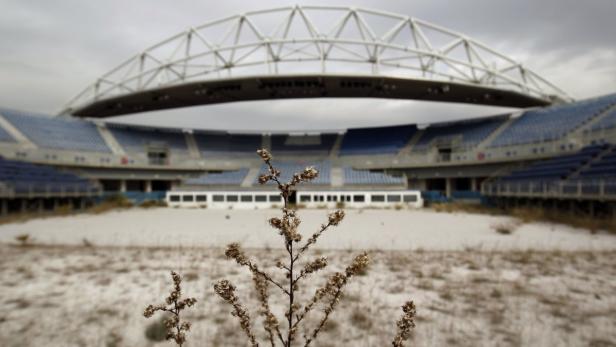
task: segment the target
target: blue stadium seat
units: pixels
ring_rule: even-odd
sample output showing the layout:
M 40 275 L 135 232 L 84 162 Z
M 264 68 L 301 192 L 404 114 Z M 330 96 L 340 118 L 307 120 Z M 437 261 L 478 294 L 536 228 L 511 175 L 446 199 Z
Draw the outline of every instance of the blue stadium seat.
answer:
M 2 127 L 0 127 L 0 142 L 16 142 L 16 140 Z M 1 113 L 1 109 L 0 111 Z
M 24 193 L 67 192 L 80 193 L 95 192 L 97 188 L 85 179 L 70 173 L 59 171 L 52 167 L 11 160 L 0 158 L 0 182 L 12 189 L 17 193 Z
M 490 146 L 493 147 L 531 143 L 555 140 L 561 138 L 571 131 L 577 128 L 616 103 L 616 94 L 601 97 L 568 104 L 532 110 L 526 112 L 518 118 L 506 129 L 496 137 Z
M 346 167 L 343 169 L 344 177 L 344 183 L 347 185 L 355 185 L 359 184 L 364 185 L 383 185 L 400 184 L 404 184 L 404 177 L 396 177 L 379 172 L 372 172 L 368 170 L 357 170 L 350 167 Z
M 586 147 L 574 154 L 561 156 L 534 163 L 526 168 L 514 171 L 509 175 L 502 179 L 506 181 L 527 181 L 542 182 L 557 181 L 567 179 L 570 175 L 595 158 L 601 151 L 605 150 L 605 146 L 596 145 Z
M 205 157 L 211 156 L 215 157 L 236 156 L 256 156 L 256 151 L 262 147 L 262 139 L 261 135 L 249 135 L 218 133 L 213 133 L 195 132 L 194 137 L 199 149 Z
M 180 130 L 166 130 L 135 127 L 130 127 L 114 124 L 108 124 L 107 127 L 120 145 L 129 152 L 143 152 L 145 148 L 150 145 L 160 145 L 168 147 L 171 151 L 188 151 L 185 136 Z
M 453 141 L 459 138 L 459 145 L 466 147 L 471 146 L 475 146 L 487 138 L 493 132 L 508 119 L 502 116 L 485 119 L 466 121 L 451 122 L 438 124 L 433 124 L 426 128 L 420 139 L 413 147 L 413 151 L 422 151 L 428 148 L 433 141 Z
M 290 152 L 294 154 L 302 154 L 325 155 L 329 154 L 335 142 L 338 135 L 336 134 L 322 134 L 318 135 L 295 136 L 285 135 L 271 135 L 271 147 L 273 153 L 281 153 Z
M 28 113 L 4 109 L 0 109 L 0 114 L 34 143 L 40 147 L 57 149 L 81 151 L 104 152 L 110 153 L 110 151 L 94 124 L 83 120 L 56 118 L 40 116 L 35 116 Z
M 417 130 L 416 125 L 407 125 L 405 126 L 396 126 L 373 128 L 365 128 L 349 129 L 344 136 L 340 151 L 340 155 L 370 154 L 396 154 L 406 145 Z
M 609 153 L 603 156 L 597 160 L 591 163 L 591 165 L 580 172 L 580 177 L 584 179 L 599 179 L 612 178 L 616 179 L 616 148 L 613 147 Z
M 302 173 L 306 167 L 311 166 L 315 168 L 319 173 L 318 177 L 307 183 L 312 184 L 320 184 L 327 185 L 331 184 L 331 163 L 327 161 L 313 162 L 276 162 L 275 167 L 281 171 L 281 175 L 279 179 L 284 183 L 289 181 L 295 173 Z M 267 174 L 267 166 L 263 164 L 260 171 L 261 174 Z M 270 182 L 267 184 L 274 184 Z
M 186 184 L 191 185 L 240 185 L 245 178 L 249 170 L 247 169 L 242 169 L 238 170 L 232 171 L 227 171 L 219 173 L 209 173 L 196 178 L 191 178 L 185 181 Z
M 592 126 L 591 130 L 594 131 L 609 129 L 616 127 L 616 108 L 614 108 L 606 115 L 599 121 Z

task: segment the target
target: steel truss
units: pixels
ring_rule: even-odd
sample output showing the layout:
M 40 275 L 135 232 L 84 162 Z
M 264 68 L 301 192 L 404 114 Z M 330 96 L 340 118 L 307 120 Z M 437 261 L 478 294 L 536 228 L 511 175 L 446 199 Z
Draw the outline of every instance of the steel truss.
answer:
M 210 81 L 232 77 L 253 76 L 276 76 L 304 74 L 323 75 L 347 74 L 443 81 L 514 91 L 550 102 L 572 100 L 565 92 L 515 60 L 467 36 L 415 18 L 388 12 L 350 7 L 294 6 L 248 12 L 213 21 L 188 29 L 144 50 L 103 75 L 67 104 L 65 113 L 92 103 L 114 97 L 198 81 Z

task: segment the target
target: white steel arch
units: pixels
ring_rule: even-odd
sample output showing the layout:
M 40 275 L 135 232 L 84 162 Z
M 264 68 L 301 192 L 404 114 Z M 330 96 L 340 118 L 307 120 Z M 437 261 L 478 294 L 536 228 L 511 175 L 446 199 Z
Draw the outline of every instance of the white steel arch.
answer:
M 305 74 L 332 75 L 343 73 L 376 77 L 392 77 L 458 83 L 512 91 L 548 102 L 572 100 L 564 91 L 513 59 L 467 36 L 412 17 L 388 12 L 353 7 L 293 6 L 248 12 L 213 21 L 188 29 L 142 51 L 100 77 L 66 105 L 65 114 L 98 101 L 125 95 L 195 82 L 247 76 L 277 76 Z

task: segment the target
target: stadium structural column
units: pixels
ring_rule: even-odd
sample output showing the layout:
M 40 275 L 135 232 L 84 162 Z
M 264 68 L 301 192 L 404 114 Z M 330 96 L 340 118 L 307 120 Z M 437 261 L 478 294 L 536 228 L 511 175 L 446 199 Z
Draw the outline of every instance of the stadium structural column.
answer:
M 147 193 L 151 193 L 152 191 L 152 181 L 150 180 L 145 180 L 144 183 L 144 191 Z
M 121 193 L 125 193 L 127 189 L 127 184 L 126 180 L 120 180 L 120 191 Z
M 575 201 L 573 200 L 569 200 L 569 212 L 571 213 L 575 213 L 576 211 Z
M 419 189 L 422 190 L 428 190 L 428 186 L 427 179 L 422 179 L 420 180 Z
M 557 199 L 552 199 L 551 209 L 553 213 L 554 212 L 558 211 L 558 203 Z
M 589 201 L 589 208 L 588 208 L 590 216 L 593 217 L 595 217 L 595 205 L 594 201 Z
M 472 177 L 471 180 L 471 191 L 476 192 L 478 189 L 477 181 L 478 183 L 478 181 L 476 177 Z
M 447 198 L 450 198 L 452 194 L 452 178 L 446 178 L 445 180 L 446 186 L 445 193 Z

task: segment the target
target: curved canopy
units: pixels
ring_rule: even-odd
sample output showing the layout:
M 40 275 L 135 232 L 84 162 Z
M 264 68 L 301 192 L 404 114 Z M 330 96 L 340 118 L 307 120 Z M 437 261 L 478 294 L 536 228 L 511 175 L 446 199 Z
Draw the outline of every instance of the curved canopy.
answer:
M 93 117 L 99 117 L 202 104 L 276 98 L 329 97 L 372 97 L 418 99 L 524 107 L 572 100 L 566 93 L 520 63 L 469 37 L 409 16 L 380 11 L 349 7 L 295 6 L 249 12 L 209 22 L 186 30 L 144 50 L 100 77 L 70 102 L 62 113 Z

